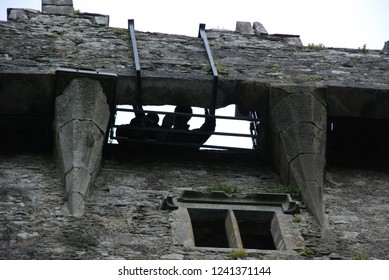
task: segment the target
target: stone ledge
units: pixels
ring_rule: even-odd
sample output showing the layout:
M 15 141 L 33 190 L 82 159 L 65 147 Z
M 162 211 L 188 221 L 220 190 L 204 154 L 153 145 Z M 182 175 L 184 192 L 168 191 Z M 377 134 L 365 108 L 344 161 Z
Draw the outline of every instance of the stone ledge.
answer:
M 74 14 L 74 10 L 71 11 L 73 12 L 63 13 L 60 11 L 54 10 L 58 8 L 61 9 L 64 7 L 66 8 L 68 6 L 51 6 L 53 10 L 46 12 L 41 12 L 38 10 L 31 9 L 9 8 L 7 10 L 7 20 L 11 22 L 12 21 L 16 22 L 23 21 L 33 20 L 36 22 L 43 24 L 48 24 L 49 21 L 52 21 L 53 17 L 59 18 L 56 15 L 67 16 L 73 20 L 76 20 L 77 18 L 84 19 L 88 19 L 89 21 L 88 23 L 92 25 L 103 26 L 109 26 L 109 19 L 110 19 L 109 15 L 98 14 L 94 13 L 84 13 L 77 15 Z
M 7 11 L 7 21 L 18 21 L 27 20 L 31 18 L 31 14 L 35 14 L 36 15 L 42 13 L 38 10 L 30 9 L 8 8 Z

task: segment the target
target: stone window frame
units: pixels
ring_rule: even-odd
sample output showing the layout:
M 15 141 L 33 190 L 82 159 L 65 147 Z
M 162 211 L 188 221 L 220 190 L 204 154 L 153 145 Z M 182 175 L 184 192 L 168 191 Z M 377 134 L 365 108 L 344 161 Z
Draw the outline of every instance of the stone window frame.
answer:
M 235 216 L 236 211 L 271 212 L 275 214 L 271 220 L 271 232 L 275 248 L 270 251 L 292 251 L 301 248 L 297 241 L 302 239 L 301 235 L 292 221 L 291 215 L 300 213 L 299 204 L 291 199 L 289 194 L 254 194 L 239 198 L 230 196 L 222 192 L 217 192 L 205 193 L 194 191 L 184 191 L 180 198 L 167 197 L 164 201 L 161 209 L 168 210 L 172 210 L 169 215 L 173 240 L 173 244 L 183 246 L 189 249 L 214 250 L 229 251 L 232 249 L 240 249 L 266 251 L 270 249 L 262 249 L 244 248 L 236 217 Z M 226 225 L 226 233 L 229 247 L 204 247 L 196 246 L 191 217 L 189 212 L 197 208 L 199 211 L 214 210 L 218 210 L 227 211 Z

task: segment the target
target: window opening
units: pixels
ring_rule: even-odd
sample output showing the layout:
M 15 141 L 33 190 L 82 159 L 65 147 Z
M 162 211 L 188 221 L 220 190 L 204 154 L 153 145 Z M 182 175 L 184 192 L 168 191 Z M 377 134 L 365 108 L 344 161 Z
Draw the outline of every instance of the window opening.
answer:
M 242 243 L 244 248 L 249 249 L 274 250 L 276 249 L 274 242 L 271 228 L 273 218 L 275 217 L 275 212 L 258 211 L 234 210 L 234 212 L 238 225 Z
M 190 215 L 195 244 L 196 247 L 211 247 L 228 248 L 229 244 L 226 232 L 226 223 L 228 214 L 228 210 L 202 209 L 188 209 L 189 216 Z
M 268 250 L 284 249 L 283 242 L 278 222 L 274 211 L 229 210 L 225 209 L 215 209 L 187 208 L 190 217 L 195 246 L 200 247 L 233 248 L 238 248 Z M 280 245 L 276 248 L 275 241 Z
M 171 218 L 174 223 L 172 227 L 172 232 L 178 243 L 185 246 L 194 247 L 235 248 L 240 248 L 264 250 L 288 250 L 295 247 L 294 239 L 283 237 L 294 235 L 291 218 L 284 215 L 300 214 L 299 203 L 292 201 L 289 194 L 275 194 L 261 193 L 239 197 L 233 197 L 221 192 L 213 192 L 207 193 L 186 190 L 179 198 L 166 197 L 161 206 L 161 210 L 173 210 Z

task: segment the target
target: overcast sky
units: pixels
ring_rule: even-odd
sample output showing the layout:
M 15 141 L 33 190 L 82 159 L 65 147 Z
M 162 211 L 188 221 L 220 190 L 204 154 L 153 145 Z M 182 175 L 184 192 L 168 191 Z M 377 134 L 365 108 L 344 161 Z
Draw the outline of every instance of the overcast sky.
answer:
M 127 28 L 127 20 L 131 18 L 135 20 L 135 26 L 137 30 L 197 36 L 199 23 L 205 23 L 207 28 L 222 28 L 234 30 L 236 21 L 258 21 L 262 23 L 269 33 L 296 34 L 300 35 L 304 44 L 313 43 L 317 44 L 322 43 L 328 47 L 336 47 L 359 48 L 366 44 L 368 49 L 382 49 L 384 42 L 389 40 L 389 0 L 327 0 L 323 1 L 307 0 L 238 0 L 234 1 L 218 0 L 198 0 L 194 1 L 174 0 L 139 0 L 135 1 L 127 0 L 73 0 L 74 7 L 82 12 L 92 12 L 110 15 L 110 26 Z M 16 7 L 41 9 L 41 0 L 0 0 L 0 20 L 6 20 L 6 7 Z

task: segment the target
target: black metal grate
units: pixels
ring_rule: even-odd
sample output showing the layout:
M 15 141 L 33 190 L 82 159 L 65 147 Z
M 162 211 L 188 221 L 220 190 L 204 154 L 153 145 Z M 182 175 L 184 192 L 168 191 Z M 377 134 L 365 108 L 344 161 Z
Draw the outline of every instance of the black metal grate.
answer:
M 162 127 L 132 126 L 128 126 L 127 129 L 131 132 L 134 137 L 119 137 L 114 133 L 119 125 L 112 125 L 110 132 L 109 143 L 113 143 L 114 139 L 124 146 L 128 146 L 139 147 L 139 145 L 133 145 L 131 144 L 161 145 L 165 145 L 187 147 L 209 149 L 234 150 L 252 150 L 258 148 L 258 144 L 260 120 L 255 112 L 251 112 L 249 116 L 245 117 L 225 116 L 208 116 L 200 114 L 190 114 L 161 111 L 151 110 L 142 110 L 143 115 L 144 114 L 152 113 L 165 115 L 170 114 L 174 116 L 178 115 L 182 115 L 190 117 L 195 117 L 204 118 L 211 117 L 216 119 L 216 124 L 218 119 L 246 121 L 250 123 L 250 129 L 245 133 L 221 132 L 212 132 L 212 135 L 223 136 L 228 136 L 252 139 L 253 144 L 252 148 L 241 148 L 224 145 L 209 145 L 201 143 L 188 141 L 183 142 L 175 141 L 169 141 L 164 139 L 163 135 L 167 135 L 173 131 Z M 192 135 L 194 140 L 197 136 L 210 134 L 207 132 L 192 130 L 174 130 L 174 134 L 179 134 L 186 135 L 189 139 Z M 116 112 L 129 112 L 137 115 L 137 109 L 131 109 L 117 108 Z M 155 135 L 150 137 L 146 135 Z

